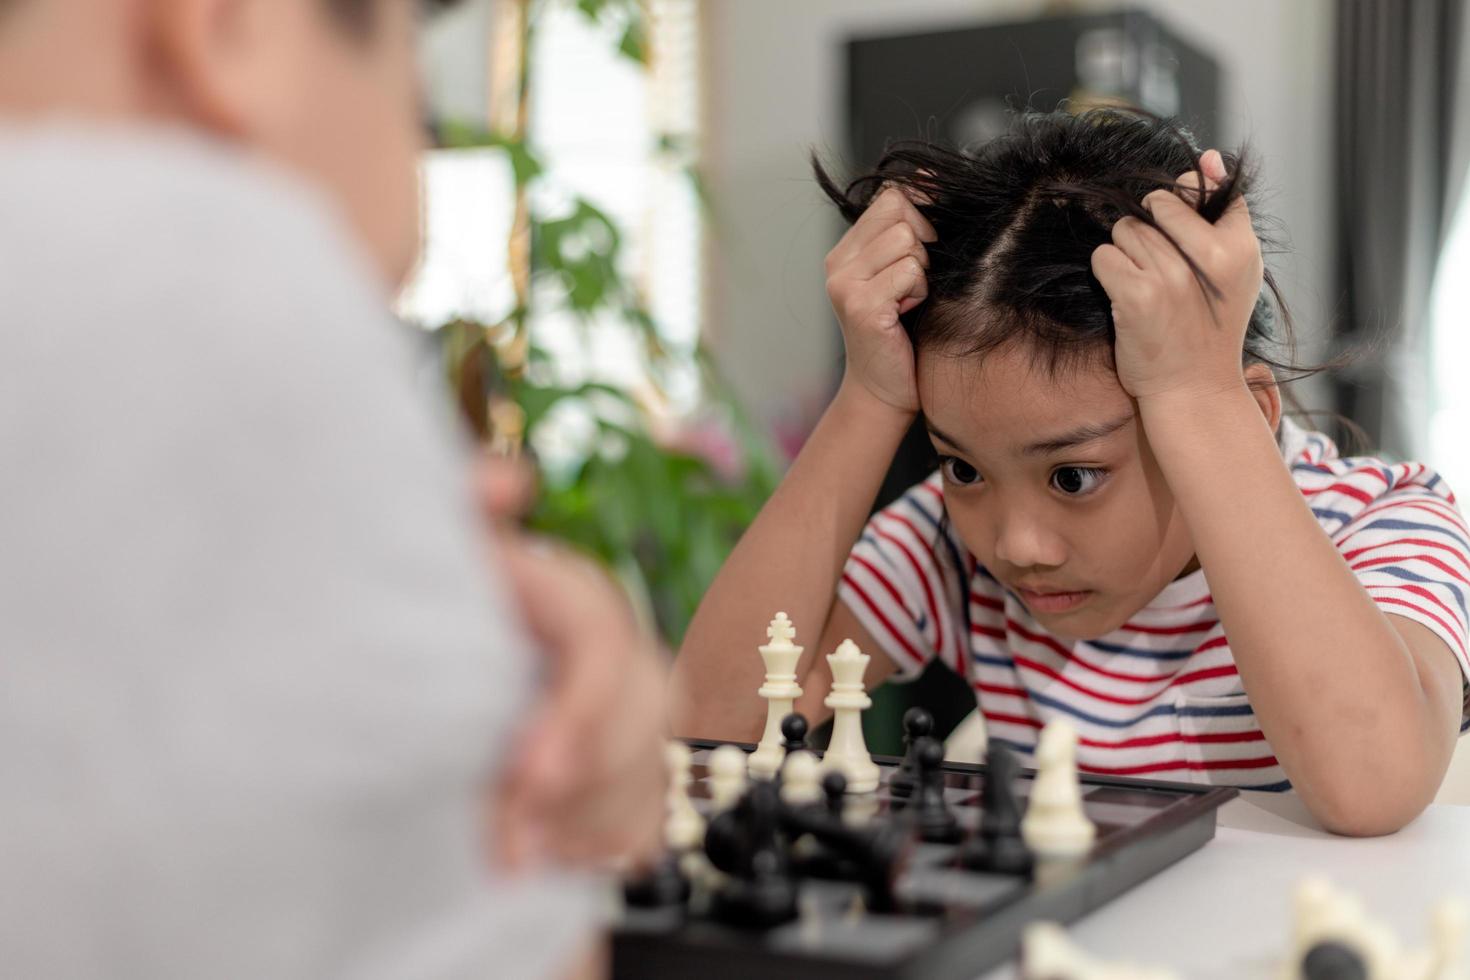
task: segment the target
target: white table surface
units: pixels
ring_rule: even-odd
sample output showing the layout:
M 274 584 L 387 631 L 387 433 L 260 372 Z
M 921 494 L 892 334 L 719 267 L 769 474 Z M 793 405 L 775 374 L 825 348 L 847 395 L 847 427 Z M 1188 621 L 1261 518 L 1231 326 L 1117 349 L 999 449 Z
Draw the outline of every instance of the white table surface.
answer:
M 1216 837 L 1203 848 L 1070 926 L 1069 934 L 1084 950 L 1101 958 L 1172 968 L 1186 980 L 1269 980 L 1287 948 L 1295 886 L 1305 876 L 1320 875 L 1361 897 L 1370 916 L 1389 925 L 1403 942 L 1414 948 L 1427 943 L 1430 912 L 1439 898 L 1453 894 L 1470 901 L 1470 807 L 1436 804 L 1396 835 L 1366 839 L 1337 838 L 1318 828 L 1296 796 L 1246 793 L 1219 810 Z M 1018 975 L 1014 964 L 985 974 L 981 980 L 1012 980 Z

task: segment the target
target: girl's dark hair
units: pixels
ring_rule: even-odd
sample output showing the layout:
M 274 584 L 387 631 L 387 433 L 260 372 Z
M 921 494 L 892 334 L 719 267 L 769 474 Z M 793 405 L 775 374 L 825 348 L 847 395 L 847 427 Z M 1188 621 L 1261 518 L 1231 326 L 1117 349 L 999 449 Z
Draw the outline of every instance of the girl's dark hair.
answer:
M 1192 170 L 1203 184 L 1198 148 L 1183 127 L 1140 110 L 1104 108 L 1078 113 L 1017 113 L 1007 133 L 966 150 L 924 140 L 892 143 L 874 168 L 840 188 L 813 153 L 812 164 L 818 184 L 849 222 L 855 221 L 883 188 L 892 185 L 906 190 L 937 232 L 937 241 L 928 244 L 928 298 L 901 319 L 915 349 L 938 349 L 961 356 L 981 354 L 1020 340 L 1052 372 L 1100 356 L 1112 365 L 1114 330 L 1109 299 L 1091 269 L 1092 251 L 1111 240 L 1112 224 L 1130 214 L 1166 235 L 1140 201 L 1152 190 L 1175 189 L 1179 174 Z M 1294 365 L 1294 323 L 1270 270 L 1251 317 L 1244 345 L 1245 360 L 1269 365 L 1284 383 L 1322 371 Z M 1236 198 L 1247 196 L 1264 252 L 1280 251 L 1265 230 L 1251 193 L 1256 175 L 1244 151 L 1223 154 L 1228 175 L 1215 191 L 1190 196 L 1197 212 L 1213 224 Z M 1192 259 L 1180 249 L 1207 295 L 1219 293 Z

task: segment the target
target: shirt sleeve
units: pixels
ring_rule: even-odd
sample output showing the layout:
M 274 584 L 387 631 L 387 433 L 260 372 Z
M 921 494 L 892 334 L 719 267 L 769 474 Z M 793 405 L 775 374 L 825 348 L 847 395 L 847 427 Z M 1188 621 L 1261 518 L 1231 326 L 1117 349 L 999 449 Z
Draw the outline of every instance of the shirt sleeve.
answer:
M 848 607 L 879 644 L 880 649 L 897 666 L 897 680 L 913 680 L 934 658 L 964 676 L 969 646 L 966 592 L 972 565 L 946 518 L 940 474 L 935 473 L 871 518 L 847 560 L 838 589 L 838 598 Z
M 1418 622 L 1441 638 L 1457 659 L 1463 677 L 1470 683 L 1470 658 L 1467 654 L 1467 635 L 1470 631 L 1467 597 L 1470 593 L 1470 538 L 1465 519 L 1442 479 L 1416 463 L 1380 470 L 1391 488 L 1368 504 L 1334 535 L 1335 543 L 1362 584 L 1383 612 Z M 1405 468 L 1417 471 L 1413 480 L 1399 480 Z M 1339 481 L 1339 493 L 1353 487 Z M 1362 487 L 1362 479 L 1351 485 Z

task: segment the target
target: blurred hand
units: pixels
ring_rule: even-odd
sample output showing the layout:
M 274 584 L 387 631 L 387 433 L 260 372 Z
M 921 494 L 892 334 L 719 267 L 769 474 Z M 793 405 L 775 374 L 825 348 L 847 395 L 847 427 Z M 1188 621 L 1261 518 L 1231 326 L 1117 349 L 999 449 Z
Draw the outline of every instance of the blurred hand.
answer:
M 524 625 L 545 659 L 546 686 L 509 753 L 510 761 L 496 793 L 496 854 L 509 867 L 522 867 L 547 861 L 590 866 L 621 860 L 639 861 L 652 856 L 660 846 L 664 804 L 665 676 L 655 642 L 639 628 L 627 599 L 598 567 L 566 549 L 504 526 L 508 516 L 528 505 L 530 481 L 522 464 L 487 460 L 478 478 L 485 514 L 500 525 L 495 534 L 498 560 Z
M 938 238 L 933 228 L 904 191 L 891 186 L 880 193 L 829 253 L 825 262 L 827 292 L 840 323 L 846 350 L 846 379 L 859 384 L 884 404 L 911 415 L 919 409 L 913 351 L 898 317 L 920 304 L 928 294 L 925 272 L 930 263 L 924 244 Z

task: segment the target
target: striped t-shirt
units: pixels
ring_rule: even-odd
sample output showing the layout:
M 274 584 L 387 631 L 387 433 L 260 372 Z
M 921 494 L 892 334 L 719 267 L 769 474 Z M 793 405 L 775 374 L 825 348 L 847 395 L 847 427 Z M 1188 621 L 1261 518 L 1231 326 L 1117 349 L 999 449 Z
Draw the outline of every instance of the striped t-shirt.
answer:
M 1091 641 L 1064 641 L 1052 636 L 967 550 L 943 515 L 943 484 L 937 472 L 873 517 L 847 560 L 838 594 L 897 666 L 899 679 L 913 678 L 935 658 L 970 683 L 991 739 L 1030 755 L 1042 726 L 1052 718 L 1067 717 L 1079 731 L 1078 764 L 1083 772 L 1197 781 L 1276 791 L 1291 788 L 1252 712 L 1202 569 L 1175 580 L 1117 631 Z M 1296 483 L 1322 526 L 1383 611 L 1422 623 L 1449 644 L 1467 678 L 1467 595 L 1470 591 L 1470 532 L 1445 481 L 1421 463 L 1388 464 L 1369 457 L 1340 458 L 1330 439 L 1282 419 L 1280 443 Z

